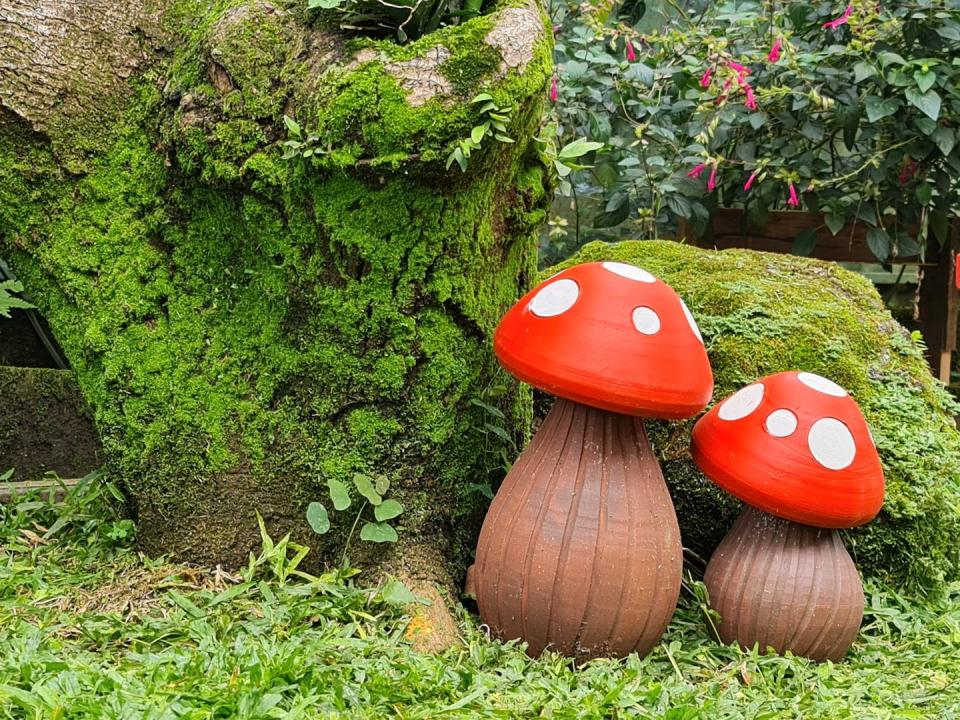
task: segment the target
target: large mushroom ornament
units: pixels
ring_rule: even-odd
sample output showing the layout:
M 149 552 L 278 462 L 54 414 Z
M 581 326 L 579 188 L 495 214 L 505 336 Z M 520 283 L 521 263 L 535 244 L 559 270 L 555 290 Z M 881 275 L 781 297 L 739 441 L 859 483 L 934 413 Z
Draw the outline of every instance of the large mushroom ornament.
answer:
M 675 609 L 681 581 L 682 551 L 676 514 L 640 417 L 676 419 L 692 416 L 704 408 L 712 393 L 712 374 L 700 333 L 688 309 L 673 289 L 644 270 L 624 263 L 607 262 L 576 265 L 544 281 L 508 311 L 494 335 L 494 349 L 501 364 L 516 377 L 559 398 L 506 477 L 483 523 L 471 580 L 482 619 L 499 639 L 524 639 L 532 656 L 548 648 L 580 659 L 648 652 L 659 640 Z
M 719 635 L 724 642 L 794 653 L 819 661 L 842 659 L 858 634 L 865 600 L 859 574 L 836 529 L 865 524 L 879 513 L 885 492 L 882 467 L 867 424 L 854 400 L 837 384 L 814 373 L 791 371 L 768 376 L 744 388 L 717 405 L 697 422 L 692 435 L 692 455 L 698 466 L 718 485 L 748 505 L 710 559 L 705 577 L 712 607 L 720 614 Z

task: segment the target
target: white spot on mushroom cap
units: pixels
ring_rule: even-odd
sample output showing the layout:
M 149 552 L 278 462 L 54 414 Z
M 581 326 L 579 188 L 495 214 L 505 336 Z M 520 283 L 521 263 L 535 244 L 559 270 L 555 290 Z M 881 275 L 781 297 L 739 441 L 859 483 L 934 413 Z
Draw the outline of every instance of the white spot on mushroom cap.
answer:
M 610 272 L 629 279 L 647 283 L 655 283 L 657 278 L 645 270 L 629 264 L 617 262 L 603 262 L 602 267 Z
M 780 438 L 790 436 L 796 429 L 798 425 L 798 421 L 796 416 L 792 411 L 785 409 L 777 409 L 769 414 L 765 421 L 765 428 L 770 435 Z
M 640 333 L 647 335 L 653 335 L 660 331 L 661 326 L 661 322 L 660 318 L 654 310 L 648 307 L 636 307 L 632 314 L 632 320 L 635 327 Z
M 764 385 L 757 383 L 742 388 L 723 402 L 719 408 L 718 415 L 720 419 L 731 421 L 743 418 L 752 413 L 761 403 L 764 393 Z
M 579 287 L 573 279 L 565 278 L 549 284 L 542 288 L 529 303 L 529 308 L 532 313 L 540 317 L 551 317 L 562 314 L 571 308 L 576 302 L 579 296 Z
M 800 372 L 797 376 L 798 380 L 810 388 L 825 394 L 836 397 L 844 397 L 848 394 L 844 389 L 832 381 L 817 374 L 806 372 Z
M 807 439 L 809 448 L 815 460 L 824 467 L 834 470 L 841 470 L 852 464 L 856 454 L 856 445 L 851 433 L 845 424 L 836 419 L 827 417 L 818 420 L 811 426 Z
M 682 299 L 680 299 L 681 306 L 685 316 L 691 328 L 698 339 L 703 343 L 703 338 L 696 322 L 691 312 Z

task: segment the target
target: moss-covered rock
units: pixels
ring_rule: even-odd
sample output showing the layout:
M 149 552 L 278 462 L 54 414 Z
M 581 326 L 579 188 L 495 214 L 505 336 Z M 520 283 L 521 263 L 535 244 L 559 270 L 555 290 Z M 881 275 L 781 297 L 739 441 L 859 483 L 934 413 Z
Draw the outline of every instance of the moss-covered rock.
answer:
M 931 590 L 958 574 L 960 545 L 960 437 L 953 418 L 958 406 L 929 372 L 918 342 L 892 318 L 869 281 L 836 265 L 798 257 L 734 250 L 715 252 L 667 241 L 587 245 L 576 257 L 547 273 L 577 262 L 615 260 L 641 265 L 674 287 L 691 308 L 704 335 L 716 380 L 715 401 L 766 374 L 798 368 L 827 376 L 848 389 L 860 405 L 871 428 L 884 466 L 887 491 L 882 513 L 868 525 L 845 533 L 847 543 L 861 570 L 914 590 Z M 685 544 L 707 558 L 734 520 L 740 503 L 705 479 L 692 462 L 688 452 L 691 421 L 683 423 L 650 423 L 653 440 L 674 497 Z
M 547 176 L 532 144 L 550 71 L 550 35 L 540 10 L 524 10 L 538 22 L 524 67 L 504 66 L 495 42 L 486 41 L 499 16 L 479 17 L 401 48 L 378 42 L 345 43 L 264 0 L 181 1 L 165 18 L 175 43 L 148 76 L 135 81 L 128 109 L 82 177 L 66 176 L 45 139 L 0 109 L 0 248 L 38 301 L 77 373 L 117 477 L 130 494 L 144 548 L 201 562 L 239 563 L 260 543 L 255 511 L 261 512 L 271 533 L 292 532 L 322 550 L 310 557 L 337 560 L 355 514 L 333 514 L 334 528 L 322 541 L 305 531 L 306 503 L 325 498 L 330 479 L 350 484 L 355 473 L 389 476 L 392 496 L 404 504 L 401 537 L 437 544 L 438 555 L 463 560 L 483 497 L 470 486 L 484 483 L 490 450 L 477 397 L 501 406 L 508 431 L 521 435 L 530 420 L 528 407 L 514 391 L 490 397 L 499 382 L 488 339 L 497 320 L 535 275 L 536 235 L 549 199 Z M 470 98 L 483 89 L 513 108 L 510 145 L 489 141 L 464 173 L 443 168 L 446 155 L 479 119 Z M 449 90 L 417 99 L 394 64 L 425 57 L 441 43 L 448 51 Z M 296 117 L 318 152 L 308 159 L 283 160 L 284 114 Z M 480 60 L 472 72 L 467 65 L 471 47 Z

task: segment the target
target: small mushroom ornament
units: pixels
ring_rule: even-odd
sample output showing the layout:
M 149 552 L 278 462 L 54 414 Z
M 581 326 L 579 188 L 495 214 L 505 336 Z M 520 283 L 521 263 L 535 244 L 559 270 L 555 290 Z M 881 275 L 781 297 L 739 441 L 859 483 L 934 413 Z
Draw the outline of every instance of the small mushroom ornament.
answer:
M 534 657 L 546 648 L 582 659 L 647 652 L 658 642 L 675 609 L 681 583 L 682 551 L 676 513 L 640 417 L 685 418 L 703 410 L 712 393 L 712 373 L 698 328 L 681 298 L 667 285 L 644 270 L 628 264 L 607 262 L 576 265 L 541 283 L 507 312 L 494 335 L 494 350 L 500 362 L 513 375 L 560 398 L 507 475 L 485 518 L 470 579 L 482 619 L 499 639 L 523 638 Z
M 692 456 L 709 479 L 746 503 L 746 507 L 713 555 L 704 576 L 712 607 L 720 614 L 719 636 L 725 642 L 791 652 L 816 660 L 841 659 L 856 638 L 862 617 L 864 597 L 859 574 L 836 529 L 853 527 L 870 521 L 880 510 L 884 495 L 883 469 L 867 425 L 855 401 L 837 384 L 814 373 L 791 371 L 768 376 L 742 389 L 720 403 L 698 421 L 692 433 Z

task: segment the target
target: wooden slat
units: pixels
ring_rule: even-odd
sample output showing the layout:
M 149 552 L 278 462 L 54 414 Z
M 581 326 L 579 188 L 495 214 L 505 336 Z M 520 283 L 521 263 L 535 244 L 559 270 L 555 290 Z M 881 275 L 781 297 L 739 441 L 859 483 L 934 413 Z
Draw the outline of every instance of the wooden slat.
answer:
M 927 259 L 936 259 L 936 265 L 924 267 L 918 295 L 917 315 L 927 347 L 928 361 L 934 374 L 943 382 L 949 384 L 950 378 L 952 353 L 957 349 L 957 326 L 960 307 L 960 294 L 955 283 L 955 250 L 960 232 L 960 226 L 954 224 L 951 240 L 940 247 L 936 239 L 928 240 Z
M 801 232 L 811 227 L 817 228 L 817 241 L 811 257 L 829 261 L 877 263 L 876 259 L 866 242 L 868 226 L 861 224 L 847 226 L 834 236 L 825 225 L 821 215 L 803 211 L 770 211 L 766 226 L 759 228 L 747 227 L 744 211 L 737 209 L 720 209 L 714 218 L 712 230 L 702 239 L 694 238 L 687 224 L 681 224 L 680 232 L 689 242 L 696 242 L 697 246 L 719 249 L 740 248 L 789 254 L 796 238 Z M 905 264 L 919 264 L 919 256 L 896 258 L 894 262 Z
M 62 501 L 67 491 L 76 486 L 81 481 L 77 479 L 47 479 L 45 480 L 35 480 L 0 483 L 0 503 L 9 503 L 15 497 L 21 497 L 28 492 L 39 490 L 45 493 L 52 489 L 55 491 L 55 500 L 58 502 Z

